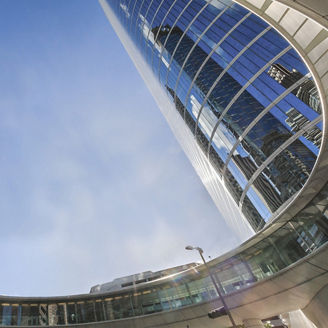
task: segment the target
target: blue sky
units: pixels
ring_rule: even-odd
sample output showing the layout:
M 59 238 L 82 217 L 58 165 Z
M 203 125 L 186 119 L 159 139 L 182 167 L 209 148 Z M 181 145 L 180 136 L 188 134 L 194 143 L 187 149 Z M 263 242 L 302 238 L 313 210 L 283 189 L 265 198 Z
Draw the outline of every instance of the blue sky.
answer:
M 0 61 L 0 143 L 1 147 L 0 194 L 1 227 L 0 234 L 1 259 L 0 282 L 0 294 L 17 295 L 56 295 L 88 292 L 91 286 L 122 276 L 148 270 L 156 270 L 198 260 L 197 254 L 183 250 L 186 244 L 198 244 L 214 257 L 238 244 L 238 238 L 225 224 L 193 169 L 174 137 L 151 96 L 107 20 L 97 0 L 0 0 L 0 38 L 1 42 Z

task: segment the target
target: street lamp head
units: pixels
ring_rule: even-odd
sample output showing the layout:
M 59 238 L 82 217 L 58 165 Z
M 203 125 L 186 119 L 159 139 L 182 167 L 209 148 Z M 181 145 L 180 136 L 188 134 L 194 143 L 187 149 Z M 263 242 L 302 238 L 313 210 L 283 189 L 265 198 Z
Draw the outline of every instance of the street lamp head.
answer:
M 200 252 L 200 253 L 204 253 L 203 252 L 202 248 L 198 247 L 194 247 L 189 245 L 184 248 L 187 250 L 196 250 Z

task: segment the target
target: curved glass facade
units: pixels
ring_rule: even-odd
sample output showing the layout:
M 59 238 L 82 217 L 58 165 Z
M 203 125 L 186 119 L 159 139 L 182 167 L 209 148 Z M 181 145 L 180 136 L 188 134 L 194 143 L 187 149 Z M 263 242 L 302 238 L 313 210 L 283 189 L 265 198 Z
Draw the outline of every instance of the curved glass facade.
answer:
M 298 54 L 278 32 L 256 15 L 230 0 L 115 0 L 109 0 L 108 3 L 158 79 L 177 110 L 196 139 L 204 154 L 254 230 L 259 231 L 271 217 L 276 215 L 304 185 L 311 172 L 319 152 L 322 134 L 322 120 L 319 93 L 306 66 Z

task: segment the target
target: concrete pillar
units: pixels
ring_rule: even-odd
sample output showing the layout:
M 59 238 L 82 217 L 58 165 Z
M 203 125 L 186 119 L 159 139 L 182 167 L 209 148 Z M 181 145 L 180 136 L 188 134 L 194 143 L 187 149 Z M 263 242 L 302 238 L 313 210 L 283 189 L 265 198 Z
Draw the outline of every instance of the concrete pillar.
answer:
M 259 319 L 244 319 L 243 322 L 245 328 L 264 328 L 264 326 L 261 320 Z
M 317 328 L 305 315 L 301 310 L 297 310 L 295 311 L 289 312 L 289 323 L 288 328 Z
M 317 327 L 318 328 L 325 328 L 327 327 L 328 319 L 328 310 L 327 312 L 328 304 L 328 285 L 324 287 L 317 293 L 306 307 L 302 309 L 303 312 L 309 320 L 311 320 Z

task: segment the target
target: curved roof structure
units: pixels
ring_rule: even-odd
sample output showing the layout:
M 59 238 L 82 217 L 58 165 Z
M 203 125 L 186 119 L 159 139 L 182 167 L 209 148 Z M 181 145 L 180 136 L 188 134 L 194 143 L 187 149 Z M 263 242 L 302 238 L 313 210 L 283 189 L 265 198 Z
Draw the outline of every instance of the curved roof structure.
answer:
M 264 318 L 294 310 L 306 308 L 309 316 L 319 327 L 322 322 L 311 305 L 323 292 L 327 293 L 328 275 L 327 253 L 328 229 L 327 121 L 328 71 L 328 21 L 318 0 L 311 6 L 307 1 L 235 0 L 100 0 L 102 7 L 156 100 L 160 108 L 220 211 L 225 212 L 227 221 L 243 235 L 254 235 L 236 249 L 209 262 L 212 272 L 221 283 L 223 295 L 237 323 L 246 323 L 248 318 Z M 214 322 L 207 318 L 207 312 L 214 307 L 222 306 L 205 268 L 201 265 L 134 284 L 126 284 L 118 289 L 101 293 L 58 297 L 27 298 L 0 296 L 0 325 L 23 326 L 91 325 L 117 327 L 185 327 L 190 324 L 209 327 L 230 325 L 225 315 Z

